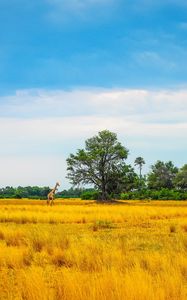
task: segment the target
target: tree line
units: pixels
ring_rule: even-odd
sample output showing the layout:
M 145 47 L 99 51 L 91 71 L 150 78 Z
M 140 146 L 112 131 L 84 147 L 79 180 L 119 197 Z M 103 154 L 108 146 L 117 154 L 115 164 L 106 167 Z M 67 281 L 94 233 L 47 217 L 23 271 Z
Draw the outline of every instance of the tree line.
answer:
M 134 167 L 126 163 L 129 152 L 129 150 L 118 141 L 116 134 L 107 130 L 105 130 L 98 133 L 99 134 L 85 141 L 85 149 L 78 149 L 75 154 L 70 154 L 69 158 L 67 159 L 68 171 L 67 177 L 74 186 L 90 184 L 94 186 L 95 190 L 96 191 L 83 193 L 82 198 L 91 198 L 103 200 L 103 201 L 113 199 L 148 199 L 187 199 L 187 163 L 180 169 L 174 165 L 171 161 L 165 162 L 158 160 L 155 164 L 151 166 L 150 172 L 146 175 L 142 176 L 142 169 L 145 163 L 144 158 L 138 156 L 135 160 L 134 165 L 139 167 L 139 174 L 136 173 Z
M 129 150 L 119 142 L 116 134 L 107 130 L 100 132 L 95 136 L 86 140 L 84 149 L 78 149 L 75 154 L 71 154 L 67 159 L 67 177 L 73 187 L 68 190 L 57 192 L 56 197 L 63 198 L 73 198 L 92 199 L 106 201 L 113 199 L 162 199 L 187 200 L 187 164 L 180 168 L 176 167 L 172 161 L 164 162 L 159 160 L 151 166 L 150 170 L 147 175 L 142 175 L 142 171 L 146 161 L 141 156 L 136 158 L 133 166 L 126 163 L 129 154 Z M 50 191 L 50 187 L 43 187 L 33 186 L 12 188 L 8 186 L 0 189 L 0 198 L 17 198 L 46 199 L 47 195 Z M 138 167 L 139 173 L 135 172 L 135 167 Z M 85 188 L 89 185 L 92 188 Z
M 0 188 L 0 197 L 1 199 L 6 198 L 23 199 L 21 198 L 36 199 L 47 199 L 48 194 L 51 189 L 48 187 L 44 187 L 32 186 L 22 187 L 20 186 L 15 188 L 10 186 L 7 186 L 3 188 Z M 56 193 L 56 198 L 80 198 L 82 193 L 85 192 L 91 192 L 94 190 L 92 189 L 72 188 L 66 190 L 60 191 Z

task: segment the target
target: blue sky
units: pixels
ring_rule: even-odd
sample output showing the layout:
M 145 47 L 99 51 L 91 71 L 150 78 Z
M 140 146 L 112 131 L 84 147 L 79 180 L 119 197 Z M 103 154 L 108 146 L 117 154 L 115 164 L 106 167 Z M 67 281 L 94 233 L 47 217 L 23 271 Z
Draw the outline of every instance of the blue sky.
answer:
M 120 139 L 130 150 L 129 162 L 133 162 L 136 156 L 143 155 L 147 163 L 146 170 L 158 159 L 166 160 L 171 159 L 179 166 L 186 163 L 187 107 L 187 1 L 183 0 L 125 0 L 14 0 L 10 1 L 0 0 L 0 129 L 2 145 L 0 151 L 0 161 L 5 171 L 0 176 L 1 185 L 25 185 L 29 184 L 52 185 L 57 179 L 63 182 L 64 188 L 69 186 L 65 178 L 66 168 L 65 159 L 69 153 L 84 145 L 84 140 L 100 130 L 107 128 L 118 133 Z
M 178 0 L 174 1 L 144 0 L 135 1 L 115 0 L 37 0 L 20 0 L 6 1 L 0 0 L 0 22 L 1 28 L 0 43 L 1 47 L 0 54 L 0 62 L 1 88 L 2 92 L 25 88 L 71 88 L 75 86 L 126 87 L 152 87 L 171 86 L 185 83 L 187 54 L 186 55 L 187 39 L 187 20 L 186 16 L 187 2 Z

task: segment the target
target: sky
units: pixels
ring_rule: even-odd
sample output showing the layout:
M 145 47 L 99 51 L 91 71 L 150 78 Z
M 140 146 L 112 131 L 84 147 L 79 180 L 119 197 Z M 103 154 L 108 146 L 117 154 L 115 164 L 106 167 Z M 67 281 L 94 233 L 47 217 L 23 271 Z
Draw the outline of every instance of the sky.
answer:
M 61 189 L 70 187 L 66 175 L 66 160 L 70 153 L 75 153 L 78 148 L 82 148 L 86 139 L 105 129 L 116 132 L 121 143 L 130 150 L 127 162 L 132 164 L 137 156 L 142 156 L 146 162 L 144 173 L 148 172 L 157 159 L 165 161 L 172 160 L 179 168 L 187 162 L 187 0 L 31 0 L 0 0 L 0 135 L 1 139 L 0 156 L 0 186 L 36 185 L 43 186 L 53 186 L 56 181 L 61 181 Z

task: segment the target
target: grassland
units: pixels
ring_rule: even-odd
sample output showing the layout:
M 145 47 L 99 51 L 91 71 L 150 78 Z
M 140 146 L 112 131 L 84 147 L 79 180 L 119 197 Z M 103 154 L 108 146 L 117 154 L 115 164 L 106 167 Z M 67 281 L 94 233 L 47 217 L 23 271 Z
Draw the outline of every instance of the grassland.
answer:
M 0 200 L 0 299 L 15 300 L 139 300 L 187 300 L 187 202 L 179 201 L 130 201 L 123 201 L 117 204 L 98 204 L 93 201 L 83 201 L 77 200 L 57 200 L 54 207 L 47 207 L 44 201 L 16 200 Z

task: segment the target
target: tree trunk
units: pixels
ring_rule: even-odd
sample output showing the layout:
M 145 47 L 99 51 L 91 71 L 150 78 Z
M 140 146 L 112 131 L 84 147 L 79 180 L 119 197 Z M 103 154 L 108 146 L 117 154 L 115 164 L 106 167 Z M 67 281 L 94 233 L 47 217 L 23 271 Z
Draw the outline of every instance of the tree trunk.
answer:
M 142 176 L 141 171 L 142 169 L 140 165 L 140 184 L 139 185 L 141 191 L 142 188 Z
M 103 181 L 102 184 L 102 199 L 100 200 L 104 201 L 108 200 L 107 194 L 105 181 Z

